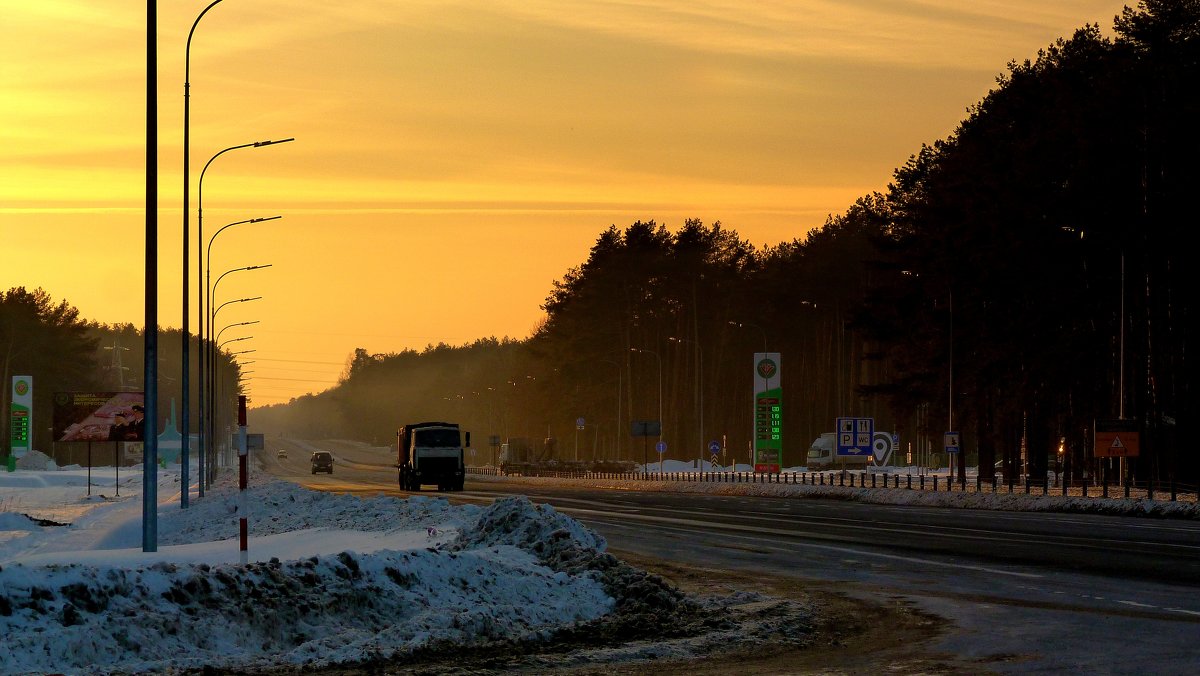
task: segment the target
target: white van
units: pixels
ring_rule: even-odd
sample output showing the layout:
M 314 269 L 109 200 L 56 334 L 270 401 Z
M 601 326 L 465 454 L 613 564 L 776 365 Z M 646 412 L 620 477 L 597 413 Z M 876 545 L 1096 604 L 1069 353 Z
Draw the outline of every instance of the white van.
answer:
M 865 468 L 869 463 L 872 456 L 868 454 L 863 456 L 846 456 L 840 457 L 836 456 L 836 433 L 823 433 L 813 441 L 807 455 L 807 470 L 814 471 L 826 469 L 855 468 Z

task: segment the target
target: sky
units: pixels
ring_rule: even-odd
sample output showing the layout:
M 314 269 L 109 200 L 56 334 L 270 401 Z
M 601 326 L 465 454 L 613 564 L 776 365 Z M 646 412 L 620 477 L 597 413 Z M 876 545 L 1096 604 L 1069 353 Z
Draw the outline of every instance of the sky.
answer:
M 158 551 L 141 552 L 142 471 L 123 467 L 119 487 L 113 467 L 88 470 L 77 467 L 55 468 L 41 453 L 31 453 L 16 472 L 0 472 L 0 608 L 0 634 L 5 635 L 5 673 L 94 673 L 107 670 L 138 672 L 221 666 L 234 670 L 358 660 L 433 644 L 468 645 L 489 639 L 527 637 L 613 612 L 611 565 L 580 575 L 570 569 L 607 550 L 605 538 L 550 506 L 513 496 L 488 505 L 453 505 L 440 497 L 361 497 L 310 490 L 266 476 L 253 462 L 244 503 L 229 472 L 186 510 L 179 509 L 178 465 L 158 471 Z M 840 497 L 875 503 L 1001 510 L 1066 511 L 1114 514 L 1168 514 L 1192 520 L 1200 511 L 1195 503 L 1032 495 L 859 489 L 830 486 L 525 478 L 527 482 L 747 496 Z M 1195 644 L 1163 642 L 1131 616 L 1109 609 L 1097 615 L 1074 608 L 1086 623 L 1119 617 L 1129 642 L 1122 649 L 1122 663 L 1153 663 L 1157 673 L 1192 673 L 1195 662 Z M 1114 603 L 1174 614 L 1181 619 L 1168 636 L 1187 633 L 1186 619 L 1200 614 L 1195 597 L 1184 590 L 1125 579 L 1111 588 Z M 1012 605 L 1013 623 L 1069 625 L 1070 596 L 1055 596 L 1054 601 Z M 1081 659 L 1073 650 L 1085 650 L 1092 666 L 1108 658 L 1092 642 L 1021 659 L 1025 666 L 1055 673 Z M 741 624 L 705 641 L 690 636 L 652 646 L 656 658 L 687 657 L 703 644 L 722 645 L 748 638 Z M 1019 632 L 967 632 L 969 647 L 957 646 L 952 652 L 1011 654 Z M 1057 589 L 1076 586 L 1096 594 L 1097 579 L 1039 568 L 1034 575 L 1004 567 L 994 573 L 1042 580 Z M 648 658 L 646 645 L 594 650 L 588 658 L 601 664 Z M 248 568 L 238 568 L 237 505 L 249 504 Z M 837 546 L 849 562 L 911 557 L 902 553 Z M 730 605 L 757 600 L 743 591 L 726 597 L 714 589 L 704 602 Z M 254 604 L 225 589 L 230 575 L 236 576 Z M 990 603 L 971 608 L 974 619 L 996 617 Z M 579 652 L 561 653 L 561 665 L 580 667 Z M 370 588 L 373 604 L 344 602 Z M 1165 597 L 1171 605 L 1162 610 L 1140 602 Z M 77 623 L 64 622 L 66 605 L 76 606 Z M 686 464 L 670 460 L 666 471 L 686 471 Z M 347 552 L 362 576 L 353 577 L 343 552 Z M 212 632 L 214 615 L 226 631 Z M 967 560 L 947 565 L 978 568 Z M 554 568 L 544 561 L 567 562 Z
M 197 331 L 201 293 L 197 250 L 203 248 L 210 281 L 240 266 L 272 267 L 229 274 L 216 289 L 216 302 L 261 296 L 263 300 L 226 306 L 215 327 L 255 320 L 246 349 L 256 350 L 249 387 L 253 406 L 275 403 L 332 386 L 356 346 L 378 354 L 492 336 L 524 338 L 538 325 L 552 282 L 583 261 L 602 230 L 651 218 L 673 230 L 689 218 L 721 222 L 758 247 L 800 238 L 864 194 L 885 189 L 893 171 L 921 146 L 947 136 L 1013 60 L 1036 58 L 1037 50 L 1091 22 L 1107 33 L 1124 3 L 1107 0 L 1014 1 L 894 0 L 693 1 L 397 0 L 227 0 L 210 9 L 197 26 L 190 48 L 189 330 Z M 145 314 L 145 3 L 77 0 L 0 1 L 0 287 L 41 287 L 97 322 L 142 324 Z M 183 135 L 185 59 L 188 31 L 210 0 L 158 3 L 158 316 L 162 326 L 182 325 Z M 286 137 L 295 142 L 222 152 L 231 146 Z M 280 219 L 221 228 L 234 222 L 274 216 Z M 203 206 L 203 240 L 198 239 L 196 210 Z

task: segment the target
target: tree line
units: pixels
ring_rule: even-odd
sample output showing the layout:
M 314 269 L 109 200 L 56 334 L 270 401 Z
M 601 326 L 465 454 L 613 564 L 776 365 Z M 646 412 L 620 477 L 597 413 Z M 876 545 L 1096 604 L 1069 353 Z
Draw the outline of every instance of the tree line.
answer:
M 544 302 L 545 320 L 527 339 L 487 338 L 459 346 L 440 344 L 393 354 L 354 350 L 336 387 L 253 412 L 252 425 L 265 431 L 311 438 L 353 438 L 380 445 L 392 443 L 398 425 L 421 420 L 455 420 L 471 431 L 485 462 L 490 438 L 552 440 L 560 459 L 657 459 L 651 440 L 630 437 L 630 421 L 661 418 L 668 459 L 707 458 L 709 441 L 719 441 L 727 462 L 745 462 L 752 432 L 753 352 L 782 353 L 784 466 L 803 465 L 809 443 L 842 416 L 868 416 L 901 439 L 901 451 L 940 448 L 943 431 L 961 431 L 967 461 L 989 479 L 998 460 L 1012 472 L 1023 455 L 1034 478 L 1054 467 L 1081 478 L 1100 469 L 1091 452 L 1093 421 L 1129 417 L 1141 429 L 1141 455 L 1127 466 L 1137 479 L 1200 481 L 1200 461 L 1182 447 L 1176 425 L 1195 409 L 1186 349 L 1193 332 L 1184 265 L 1200 149 L 1200 0 L 1147 0 L 1115 17 L 1112 39 L 1090 24 L 1024 62 L 1013 62 L 949 137 L 922 147 L 895 171 L 892 182 L 800 238 L 758 249 L 722 223 L 687 220 L 674 228 L 649 220 L 602 230 L 584 261 L 555 282 Z M 113 377 L 109 339 L 133 328 L 87 327 L 56 348 L 89 355 L 72 376 L 67 361 L 44 366 L 52 378 Z M 47 299 L 40 313 L 49 326 L 78 321 Z M 180 341 L 159 340 L 167 353 Z
M 131 324 L 106 325 L 87 320 L 65 299 L 56 301 L 46 290 L 15 287 L 0 292 L 0 408 L 0 431 L 6 440 L 11 440 L 9 406 L 11 402 L 13 376 L 33 377 L 33 398 L 31 448 L 50 454 L 54 449 L 51 436 L 54 392 L 103 392 L 144 391 L 144 332 Z M 178 330 L 159 328 L 158 352 L 160 383 L 157 401 L 160 433 L 167 417 L 174 410 L 178 417 L 181 413 L 180 381 L 183 334 Z M 226 353 L 218 358 L 219 383 L 237 384 L 240 369 Z M 199 413 L 199 385 L 195 377 L 190 382 L 189 408 L 192 421 L 197 421 Z M 222 388 L 220 404 L 223 411 L 234 411 L 238 388 Z M 193 370 L 200 350 L 200 340 L 193 336 L 189 349 Z M 69 444 L 63 444 L 57 458 L 74 457 Z M 8 455 L 12 444 L 5 443 L 0 454 Z
M 1200 1 L 1155 0 L 1122 10 L 1108 39 L 1092 24 L 1042 50 L 1035 59 L 1013 63 L 949 137 L 923 147 L 898 169 L 886 190 L 865 196 L 802 238 L 758 250 L 723 224 L 688 220 L 672 231 L 651 220 L 601 231 L 587 259 L 554 284 L 544 304 L 545 321 L 530 337 L 384 354 L 355 351 L 337 388 L 258 412 L 258 422 L 300 435 L 357 437 L 383 445 L 405 421 L 454 418 L 480 435 L 556 440 L 558 457 L 644 459 L 644 440 L 630 438 L 629 421 L 661 417 L 668 458 L 705 458 L 710 440 L 722 442 L 730 461 L 745 461 L 752 428 L 752 352 L 782 353 L 784 465 L 802 465 L 811 439 L 832 429 L 836 416 L 872 416 L 878 429 L 898 432 L 902 448 L 940 448 L 943 431 L 961 431 L 968 462 L 989 479 L 998 460 L 1013 470 L 1024 452 L 1035 478 L 1052 466 L 1081 477 L 1100 468 L 1091 458 L 1092 422 L 1122 417 L 1139 421 L 1143 453 L 1128 466 L 1138 479 L 1197 481 L 1198 462 L 1178 444 L 1177 421 L 1194 407 L 1186 349 L 1192 330 L 1182 246 L 1192 221 L 1200 141 Z

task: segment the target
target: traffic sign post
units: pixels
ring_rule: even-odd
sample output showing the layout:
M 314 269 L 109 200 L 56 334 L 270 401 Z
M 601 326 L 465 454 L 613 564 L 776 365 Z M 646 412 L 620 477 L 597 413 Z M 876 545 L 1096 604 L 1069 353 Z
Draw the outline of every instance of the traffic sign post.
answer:
M 852 417 L 840 417 L 836 418 L 837 440 L 835 455 L 841 457 L 851 457 L 868 456 L 873 454 L 874 423 L 873 418 Z
M 1134 419 L 1120 419 L 1114 420 L 1095 421 L 1093 456 L 1099 458 L 1122 457 L 1135 457 L 1139 455 L 1140 449 L 1139 420 Z
M 960 433 L 956 431 L 947 431 L 944 435 L 944 449 L 947 454 L 955 454 L 959 453 L 961 449 L 960 438 Z

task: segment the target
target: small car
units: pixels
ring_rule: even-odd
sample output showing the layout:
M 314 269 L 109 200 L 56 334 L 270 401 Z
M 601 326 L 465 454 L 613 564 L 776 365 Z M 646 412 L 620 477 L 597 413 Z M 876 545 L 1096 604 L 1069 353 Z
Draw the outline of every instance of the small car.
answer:
M 283 460 L 281 459 L 286 459 L 288 456 L 287 451 L 283 449 L 279 449 L 277 452 L 277 458 Z
M 331 453 L 327 451 L 314 451 L 311 456 L 311 464 L 312 474 L 316 474 L 319 470 L 331 474 L 333 473 L 333 457 Z

